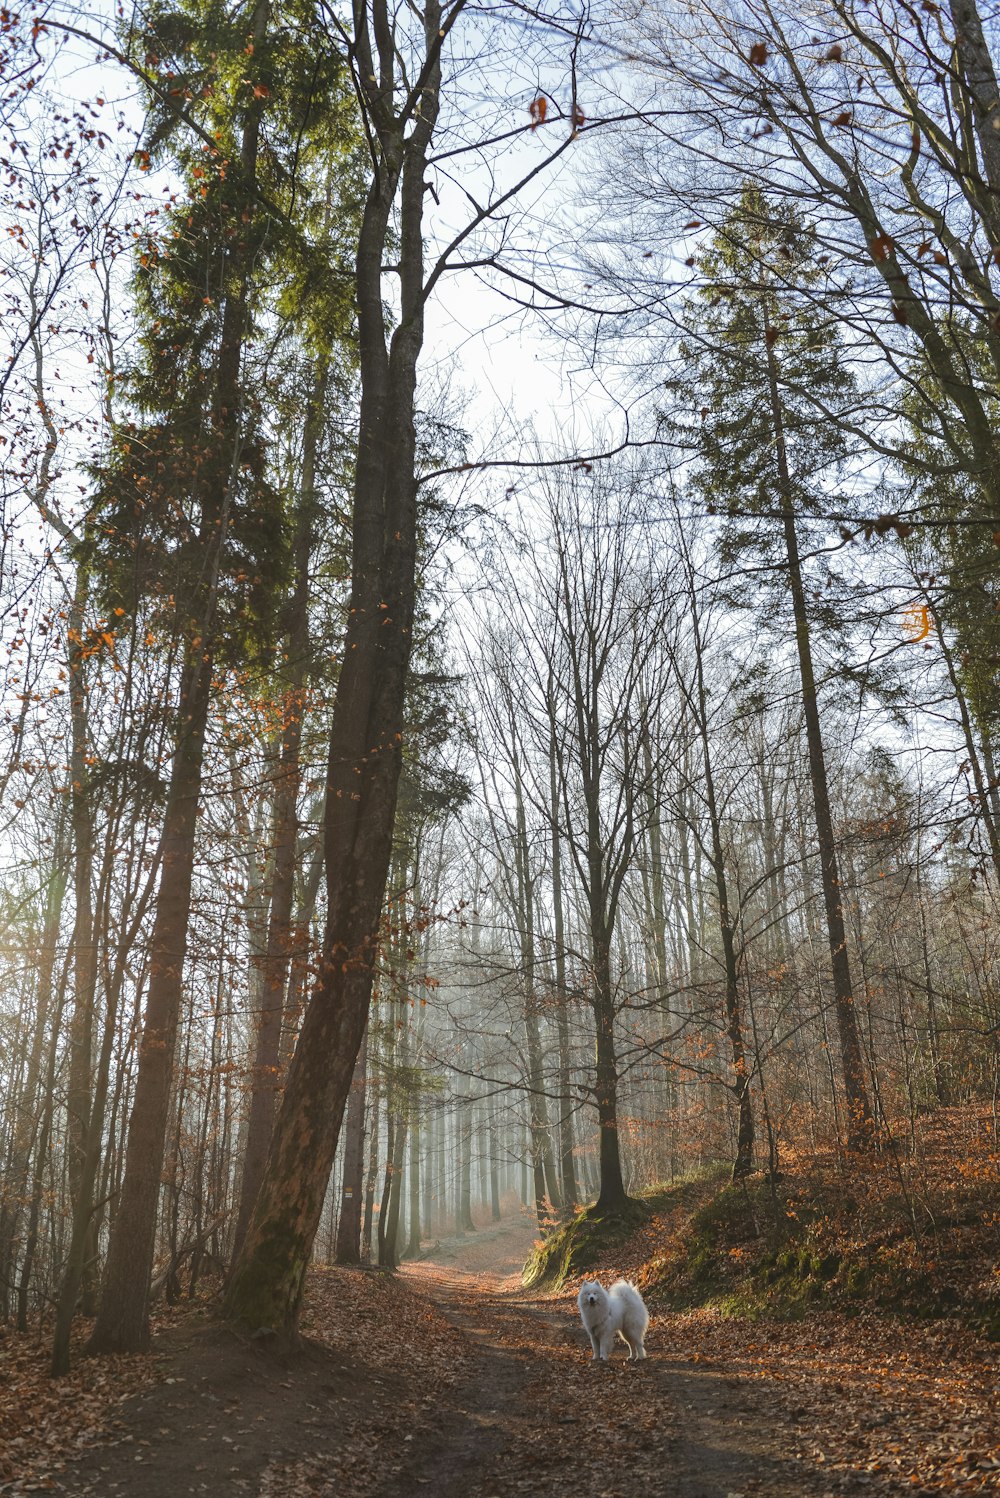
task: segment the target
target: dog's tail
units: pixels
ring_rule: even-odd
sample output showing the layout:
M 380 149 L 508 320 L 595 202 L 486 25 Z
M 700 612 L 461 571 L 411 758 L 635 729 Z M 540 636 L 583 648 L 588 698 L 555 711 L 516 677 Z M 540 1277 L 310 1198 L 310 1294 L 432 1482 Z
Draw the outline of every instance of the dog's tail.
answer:
M 620 1278 L 611 1286 L 610 1295 L 627 1303 L 633 1312 L 642 1318 L 643 1328 L 647 1327 L 649 1323 L 649 1313 L 641 1294 L 633 1284 Z

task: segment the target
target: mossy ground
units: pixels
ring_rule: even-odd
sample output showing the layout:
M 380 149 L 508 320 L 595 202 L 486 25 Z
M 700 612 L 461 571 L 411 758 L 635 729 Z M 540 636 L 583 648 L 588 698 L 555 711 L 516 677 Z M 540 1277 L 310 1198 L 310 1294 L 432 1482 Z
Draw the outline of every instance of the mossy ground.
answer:
M 596 1206 L 583 1208 L 536 1246 L 524 1267 L 522 1279 L 526 1288 L 559 1290 L 570 1280 L 618 1258 L 622 1250 L 645 1229 L 680 1212 L 688 1213 L 725 1174 L 726 1166 L 710 1166 L 672 1184 L 655 1188 L 630 1199 L 619 1213 L 598 1213 Z

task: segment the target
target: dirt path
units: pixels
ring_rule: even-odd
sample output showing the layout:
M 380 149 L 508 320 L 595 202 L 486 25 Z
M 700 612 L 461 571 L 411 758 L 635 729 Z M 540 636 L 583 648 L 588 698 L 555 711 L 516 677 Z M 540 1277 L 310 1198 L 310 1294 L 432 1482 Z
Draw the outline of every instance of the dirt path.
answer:
M 654 1322 L 648 1341 L 650 1356 L 643 1365 L 629 1366 L 622 1346 L 608 1366 L 591 1366 L 588 1339 L 566 1303 L 531 1298 L 507 1278 L 424 1265 L 405 1271 L 406 1283 L 443 1313 L 469 1346 L 469 1371 L 418 1443 L 404 1469 L 377 1490 L 379 1498 L 404 1498 L 423 1490 L 448 1498 L 500 1498 L 521 1493 L 599 1498 L 646 1492 L 672 1498 L 733 1498 L 740 1494 L 795 1498 L 831 1491 L 812 1465 L 784 1454 L 760 1417 L 757 1393 L 710 1367 L 692 1367 L 663 1341 L 670 1324 Z
M 646 1362 L 631 1366 L 618 1348 L 610 1365 L 593 1365 L 571 1292 L 559 1298 L 526 1295 L 517 1273 L 532 1239 L 530 1223 L 517 1220 L 435 1248 L 434 1258 L 391 1276 L 364 1270 L 317 1270 L 310 1279 L 303 1350 L 285 1359 L 225 1331 L 203 1313 L 187 1313 L 159 1328 L 154 1357 L 155 1378 L 116 1409 L 109 1396 L 99 1428 L 112 1427 L 116 1440 L 90 1446 L 69 1466 L 57 1466 L 66 1449 L 84 1447 L 89 1432 L 74 1433 L 72 1398 L 66 1403 L 66 1437 L 49 1460 L 19 1461 L 24 1475 L 0 1486 L 12 1498 L 43 1490 L 74 1498 L 344 1498 L 518 1498 L 635 1498 L 844 1498 L 987 1493 L 1000 1472 L 990 1402 L 998 1392 L 995 1361 L 946 1330 L 921 1331 L 874 1317 L 841 1324 L 834 1318 L 791 1326 L 725 1322 L 709 1313 L 652 1318 Z M 80 1376 L 109 1379 L 112 1368 L 79 1363 Z

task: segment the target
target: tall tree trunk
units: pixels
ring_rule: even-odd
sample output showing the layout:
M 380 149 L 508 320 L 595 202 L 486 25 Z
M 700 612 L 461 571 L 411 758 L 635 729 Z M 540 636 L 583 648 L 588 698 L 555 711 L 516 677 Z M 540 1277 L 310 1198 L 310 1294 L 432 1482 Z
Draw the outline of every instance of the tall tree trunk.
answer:
M 159 868 L 162 845 L 154 857 L 145 885 L 130 908 L 128 926 L 121 936 L 110 975 L 106 980 L 104 1023 L 84 1151 L 78 1199 L 74 1203 L 70 1242 L 57 1299 L 51 1366 L 52 1376 L 60 1376 L 69 1371 L 71 1329 L 98 1226 L 98 1215 L 95 1198 L 100 1169 L 107 1104 L 120 1005 L 131 953 L 151 903 Z
M 274 796 L 273 833 L 273 871 L 266 945 L 261 963 L 260 1010 L 257 1020 L 250 1101 L 244 1152 L 243 1171 L 233 1246 L 234 1259 L 239 1253 L 264 1170 L 273 1125 L 275 1102 L 281 1078 L 281 1037 L 286 988 L 293 937 L 292 922 L 298 836 L 297 805 L 300 783 L 300 755 L 309 665 L 309 571 L 312 551 L 316 458 L 324 411 L 325 371 L 317 373 L 305 421 L 303 461 L 294 555 L 294 584 L 290 602 L 287 635 L 287 682 L 284 693 L 280 752 Z
M 785 545 L 800 674 L 810 776 L 812 786 L 822 882 L 846 1102 L 848 1148 L 856 1152 L 874 1148 L 874 1124 L 866 1082 L 852 986 L 835 837 L 833 826 L 807 610 L 793 506 L 793 493 L 785 447 L 783 414 L 774 349 L 774 335 L 765 311 L 765 352 L 782 507 Z
M 436 2 L 424 9 L 426 60 L 420 75 L 419 114 L 392 112 L 391 45 L 378 47 L 380 62 L 375 64 L 364 15 L 356 37 L 360 80 L 377 140 L 378 162 L 363 214 L 357 261 L 357 282 L 361 399 L 352 537 L 352 586 L 344 653 L 335 698 L 328 764 L 325 840 L 328 915 L 319 974 L 307 1008 L 276 1121 L 267 1166 L 241 1254 L 235 1263 L 226 1298 L 226 1313 L 241 1325 L 294 1337 L 305 1277 L 370 1002 L 400 772 L 404 705 L 416 592 L 417 512 L 414 409 L 416 366 L 424 335 L 423 215 L 426 158 L 437 115 L 442 17 Z M 398 223 L 399 321 L 387 348 L 382 278 L 389 226 L 400 187 Z M 384 0 L 374 0 L 381 42 L 393 27 Z
M 422 1130 L 415 1097 L 411 1102 L 409 1134 L 408 1191 L 408 1235 L 405 1250 L 405 1257 L 414 1259 L 419 1257 L 421 1246 L 421 1142 Z
M 556 744 L 556 716 L 551 683 L 546 697 L 549 725 L 549 799 L 553 917 L 553 961 L 559 1059 L 559 1142 L 562 1209 L 567 1216 L 575 1210 L 579 1194 L 575 1172 L 570 1063 L 570 1049 L 563 897 L 562 864 L 562 842 L 560 834 L 560 806 Z
M 366 1030 L 356 1065 L 347 1106 L 340 1207 L 335 1252 L 335 1262 L 343 1264 L 358 1264 L 360 1260 L 360 1239 L 363 1196 L 364 1130 L 366 1095 L 368 1041 Z
M 495 1095 L 491 1093 L 488 1103 L 489 1169 L 489 1177 L 491 1220 L 499 1221 L 501 1217 L 499 1171 L 499 1145 L 497 1112 Z
M 90 794 L 88 709 L 84 646 L 88 575 L 84 566 L 78 566 L 68 620 L 71 742 L 70 755 L 70 800 L 73 843 L 75 913 L 73 933 L 74 974 L 73 1003 L 69 1034 L 70 1058 L 67 1103 L 68 1178 L 74 1214 L 84 1215 L 94 1247 L 92 1202 L 81 1194 L 92 1097 L 94 1029 L 97 976 L 97 948 L 93 902 L 94 828 Z M 89 1296 L 92 1269 L 85 1274 L 84 1284 Z M 92 1251 L 85 1256 L 90 1264 L 96 1256 Z
M 374 1225 L 374 1202 L 378 1169 L 379 1141 L 380 1090 L 377 1071 L 373 1078 L 368 1105 L 368 1115 L 370 1119 L 368 1163 L 365 1180 L 365 1192 L 361 1250 L 362 1262 L 371 1263 Z
M 732 1172 L 733 1181 L 748 1177 L 753 1169 L 754 1121 L 739 983 L 734 924 L 729 902 L 725 855 L 709 737 L 707 697 L 704 675 L 704 651 L 694 578 L 689 572 L 689 604 L 695 648 L 695 720 L 701 740 L 705 803 L 709 818 L 711 841 L 711 861 L 718 899 L 720 936 L 723 953 L 725 1026 L 730 1045 L 733 1073 L 731 1088 L 738 1105 L 737 1141 Z
M 60 920 L 67 883 L 67 856 L 64 819 L 59 817 L 35 957 L 37 980 L 31 998 L 34 1011 L 23 1074 L 15 1091 L 8 1159 L 0 1186 L 0 1308 L 5 1322 L 10 1312 L 10 1294 L 15 1284 L 19 1222 L 24 1204 L 37 1199 L 29 1190 L 33 1154 L 42 1149 L 39 1130 L 53 1104 L 50 1078 L 43 1077 L 43 1056 L 46 1030 L 51 1026 L 51 1055 L 58 1052 L 59 1018 L 53 1012 L 56 995 L 55 962 Z
M 399 1253 L 399 1229 L 406 1142 L 408 1135 L 407 1111 L 404 1105 L 396 1114 L 392 1122 L 391 1136 L 392 1142 L 391 1158 L 386 1161 L 386 1186 L 379 1223 L 379 1265 L 393 1270 L 398 1267 Z
M 513 714 L 514 706 L 510 701 L 511 752 L 515 792 L 515 901 L 521 959 L 525 1045 L 528 1064 L 528 1096 L 536 1211 L 539 1228 L 546 1231 L 561 1208 L 548 1114 L 539 1021 L 535 941 L 534 885 L 530 865 L 520 759 L 516 744 L 516 726 Z
M 625 1205 L 627 1198 L 622 1170 L 618 1114 L 618 1064 L 614 1031 L 614 993 L 610 965 L 610 934 L 606 928 L 601 898 L 592 901 L 590 926 L 596 1061 L 595 1082 L 599 1135 L 600 1186 L 596 1208 L 601 1213 L 616 1212 Z
M 26 1332 L 28 1328 L 28 1302 L 35 1256 L 37 1249 L 46 1170 L 49 1164 L 49 1142 L 52 1134 L 59 1032 L 65 1003 L 67 975 L 64 971 L 55 1002 L 41 1101 L 41 1116 L 35 1145 L 33 1178 L 17 1298 L 17 1325 L 19 1331 Z
M 198 545 L 203 564 L 191 613 L 197 630 L 186 637 L 178 707 L 177 739 L 161 842 L 162 864 L 150 953 L 150 975 L 120 1198 L 110 1238 L 100 1306 L 88 1348 L 89 1352 L 144 1351 L 149 1341 L 148 1309 L 158 1203 L 186 954 L 195 851 L 195 839 L 207 724 L 213 684 L 215 609 L 221 559 L 238 464 L 242 404 L 240 384 L 243 344 L 248 323 L 251 265 L 244 236 L 237 234 L 229 252 L 228 279 L 232 286 L 223 311 L 212 414 L 216 445 L 205 481 Z M 250 224 L 257 165 L 262 106 L 258 101 L 247 111 L 241 140 L 240 171 L 248 190 L 246 224 Z M 266 33 L 270 0 L 256 0 L 250 29 L 257 45 Z
M 194 858 L 195 833 L 212 675 L 211 656 L 204 660 L 200 646 L 189 647 L 181 693 L 181 724 L 161 842 L 162 861 L 150 955 L 150 977 L 138 1057 L 138 1070 L 126 1146 L 124 1175 L 110 1242 L 98 1316 L 88 1346 L 89 1352 L 138 1351 L 148 1347 L 148 1301 L 182 991 Z
M 457 1149 L 456 1171 L 457 1183 L 455 1206 L 455 1229 L 459 1233 L 476 1231 L 471 1209 L 472 1151 L 472 1114 L 471 1085 L 468 1078 L 462 1078 L 460 1100 L 455 1112 L 455 1138 Z

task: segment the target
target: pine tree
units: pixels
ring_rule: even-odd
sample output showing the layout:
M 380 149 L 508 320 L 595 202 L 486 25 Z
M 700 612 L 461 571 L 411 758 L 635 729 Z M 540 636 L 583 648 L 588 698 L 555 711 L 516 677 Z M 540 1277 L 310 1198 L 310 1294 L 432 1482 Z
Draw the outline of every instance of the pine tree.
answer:
M 788 208 L 774 209 L 756 189 L 748 188 L 699 261 L 704 280 L 697 302 L 689 303 L 688 337 L 684 349 L 693 374 L 675 389 L 699 408 L 697 481 L 712 510 L 742 521 L 725 529 L 723 545 L 732 560 L 751 553 L 779 568 L 787 587 L 797 655 L 847 1111 L 847 1143 L 854 1151 L 872 1147 L 873 1127 L 850 969 L 837 850 L 831 809 L 813 649 L 813 614 L 807 599 L 799 536 L 804 519 L 822 513 L 825 485 L 835 477 L 848 456 L 843 424 L 831 415 L 842 416 L 854 397 L 854 383 L 834 326 L 814 294 L 817 282 L 809 230 Z

